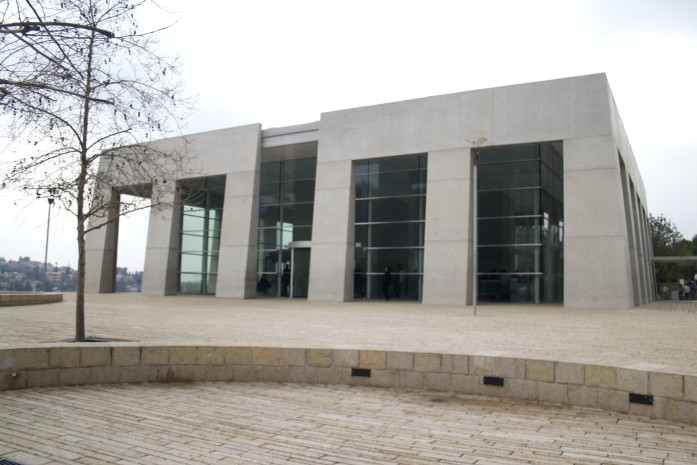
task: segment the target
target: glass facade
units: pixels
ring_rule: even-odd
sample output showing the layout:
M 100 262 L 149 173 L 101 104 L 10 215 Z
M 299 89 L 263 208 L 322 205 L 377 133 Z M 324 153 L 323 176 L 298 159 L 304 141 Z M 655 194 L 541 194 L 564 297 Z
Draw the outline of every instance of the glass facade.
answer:
M 180 181 L 178 188 L 181 199 L 180 245 L 178 283 L 178 292 L 184 294 L 215 294 L 216 289 L 218 261 L 225 186 L 225 175 Z
M 355 162 L 355 254 L 354 299 L 383 299 L 382 279 L 385 267 L 391 267 L 392 277 L 388 291 L 392 299 L 421 300 L 423 266 L 427 162 L 427 154 L 418 154 L 366 160 Z
M 311 241 L 316 169 L 316 158 L 276 161 L 261 164 L 258 238 L 257 275 L 257 295 L 289 296 L 291 256 L 289 246 L 292 241 Z M 304 279 L 304 274 L 296 274 L 296 280 Z
M 563 244 L 564 234 L 563 171 L 563 151 L 561 142 L 548 143 L 480 148 L 478 166 L 478 249 L 479 260 L 478 277 L 478 300 L 524 302 L 563 302 Z

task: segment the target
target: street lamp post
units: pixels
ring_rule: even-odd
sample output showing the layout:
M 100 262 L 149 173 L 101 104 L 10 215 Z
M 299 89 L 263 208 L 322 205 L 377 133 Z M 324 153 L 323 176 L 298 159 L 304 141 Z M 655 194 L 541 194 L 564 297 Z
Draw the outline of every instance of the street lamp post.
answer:
M 473 173 L 473 194 L 472 201 L 473 229 L 473 268 L 472 272 L 473 280 L 472 284 L 473 300 L 473 315 L 477 316 L 478 290 L 478 172 L 479 150 L 472 151 Z M 476 140 L 472 141 L 473 147 L 478 147 L 487 142 L 489 140 L 485 137 L 481 137 Z
M 51 212 L 51 208 L 54 202 L 54 197 L 47 197 L 49 209 L 48 207 L 47 231 L 46 232 L 45 257 L 44 261 L 43 280 L 42 289 L 45 293 L 46 289 L 46 285 L 47 263 L 47 259 L 49 239 L 50 225 Z
M 473 235 L 473 281 L 472 285 L 473 291 L 473 315 L 477 316 L 478 290 L 478 175 L 477 168 L 479 157 L 479 152 L 475 151 L 473 155 Z

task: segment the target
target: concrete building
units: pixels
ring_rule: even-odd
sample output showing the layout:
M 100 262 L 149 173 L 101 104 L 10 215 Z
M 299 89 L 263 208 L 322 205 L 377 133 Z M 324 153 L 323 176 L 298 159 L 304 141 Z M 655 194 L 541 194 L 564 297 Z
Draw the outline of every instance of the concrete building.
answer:
M 142 292 L 161 295 L 210 293 L 220 297 L 292 296 L 324 301 L 383 298 L 382 276 L 386 266 L 393 270 L 388 289 L 391 299 L 458 305 L 473 303 L 474 175 L 477 171 L 478 301 L 561 302 L 566 306 L 627 308 L 654 300 L 654 279 L 644 187 L 605 74 L 585 76 L 458 93 L 323 113 L 318 122 L 265 130 L 256 124 L 158 141 L 159 148 L 179 148 L 186 142 L 197 169 L 175 181 L 179 189 L 171 193 L 173 208 L 150 217 Z M 117 223 L 88 235 L 88 292 L 113 292 Z

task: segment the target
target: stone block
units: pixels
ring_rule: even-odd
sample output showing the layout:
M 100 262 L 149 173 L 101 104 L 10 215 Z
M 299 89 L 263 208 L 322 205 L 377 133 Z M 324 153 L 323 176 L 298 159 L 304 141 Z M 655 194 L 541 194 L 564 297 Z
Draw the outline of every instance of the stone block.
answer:
M 141 349 L 140 347 L 112 347 L 112 366 L 135 366 L 140 365 Z
M 289 372 L 290 368 L 287 366 L 259 366 L 257 367 L 252 367 L 257 369 L 257 380 L 261 382 L 283 383 L 287 383 L 289 380 Z
M 599 387 L 609 389 L 614 389 L 617 387 L 616 374 L 616 370 L 614 367 L 610 367 L 593 365 L 585 365 L 585 385 L 593 387 Z
M 371 369 L 386 369 L 386 351 L 364 350 L 359 350 L 359 363 L 358 368 Z
M 315 367 L 328 367 L 332 366 L 333 358 L 333 349 L 306 349 L 306 362 L 308 366 Z
M 442 358 L 440 354 L 432 353 L 414 353 L 414 370 L 417 371 L 436 373 L 441 372 L 441 362 Z
M 14 364 L 13 368 L 16 370 L 49 368 L 49 348 L 37 348 L 35 349 L 14 349 Z
M 548 382 L 554 382 L 555 378 L 555 363 L 551 361 L 537 360 L 526 360 L 526 378 L 530 380 Z
M 0 370 L 13 369 L 15 364 L 14 350 L 10 349 L 0 349 Z
M 648 377 L 649 387 L 649 393 L 658 396 L 666 397 L 674 399 L 682 399 L 684 390 L 683 387 L 683 375 L 655 372 L 650 372 Z
M 222 381 L 229 381 L 233 380 L 233 370 L 232 366 L 228 365 L 212 365 L 208 367 L 206 380 L 211 382 Z
M 80 357 L 81 349 L 78 347 L 53 347 L 49 349 L 49 368 L 76 368 L 80 366 Z
M 156 371 L 156 379 L 153 381 L 162 382 L 192 382 L 197 381 L 197 373 L 194 365 L 172 365 L 165 367 L 159 367 Z
M 119 383 L 138 383 L 143 382 L 147 379 L 146 372 L 152 369 L 152 367 L 138 366 L 125 366 L 121 367 L 118 367 L 119 373 Z
M 586 386 L 568 385 L 568 404 L 576 406 L 594 408 L 598 408 L 598 404 L 599 388 Z
M 0 391 L 5 390 L 27 388 L 27 371 L 16 371 L 10 368 L 11 369 L 0 369 Z
M 29 370 L 27 373 L 27 381 L 26 385 L 28 388 L 55 386 L 59 386 L 59 373 L 62 369 L 45 369 L 41 370 Z
M 323 368 L 317 372 L 316 377 L 316 382 L 319 384 L 331 385 L 344 384 L 348 384 L 348 380 L 350 377 L 350 368 L 344 368 L 332 367 L 330 368 Z
M 402 389 L 419 390 L 423 389 L 424 387 L 423 373 L 409 370 L 399 370 L 398 373 L 398 388 Z
M 627 392 L 608 389 L 599 389 L 598 394 L 598 406 L 600 409 L 623 413 L 629 413 L 629 397 Z
M 197 348 L 196 363 L 201 366 L 210 366 L 223 365 L 225 362 L 224 352 L 223 347 L 217 346 L 201 346 Z
M 398 372 L 395 370 L 371 370 L 371 385 L 375 387 L 387 387 L 396 388 L 398 383 Z M 388 354 L 388 366 L 389 364 L 389 352 Z
M 281 353 L 283 349 L 279 348 L 265 347 L 253 347 L 252 350 L 252 364 L 259 366 L 276 366 L 280 365 Z
M 512 378 L 507 380 L 510 396 L 517 399 L 528 400 L 534 401 L 538 399 L 538 382 L 536 381 Z
M 231 381 L 242 382 L 252 382 L 257 381 L 257 372 L 256 367 L 248 365 L 235 365 L 231 367 L 232 369 L 232 374 Z
M 64 368 L 59 370 L 59 374 L 58 377 L 59 381 L 59 385 L 63 386 L 76 385 L 82 385 L 91 384 L 91 372 L 90 368 Z
M 469 369 L 470 373 L 485 376 L 494 376 L 506 378 L 510 378 L 525 379 L 525 359 L 519 359 L 499 357 L 475 356 L 470 356 L 469 365 Z
M 359 350 L 335 349 L 333 357 L 333 366 L 336 367 L 352 368 L 358 367 L 359 361 Z
M 248 365 L 252 363 L 252 348 L 248 347 L 224 347 L 224 360 L 225 364 L 232 365 Z
M 82 347 L 80 350 L 80 367 L 106 367 L 111 365 L 111 347 Z
M 177 347 L 170 347 L 169 352 L 169 365 L 195 365 L 197 362 L 197 348 L 194 346 L 181 346 Z
M 387 352 L 386 357 L 386 365 L 387 369 L 402 370 L 414 370 L 414 354 L 411 352 Z
M 684 399 L 693 402 L 697 402 L 697 376 L 689 376 L 685 375 L 684 378 Z
M 555 365 L 555 382 L 558 383 L 574 385 L 583 385 L 585 380 L 585 366 L 581 364 L 561 362 L 557 362 Z
M 568 404 L 568 385 L 562 384 L 540 382 L 538 385 L 538 401 L 543 402 L 558 404 Z
M 317 371 L 321 369 L 317 367 L 311 367 L 304 366 L 300 367 L 288 367 L 288 377 L 287 382 L 291 383 L 310 384 L 315 384 L 317 375 Z
M 481 385 L 480 376 L 463 374 L 452 374 L 452 391 L 465 394 L 479 394 Z
M 691 425 L 697 425 L 697 404 L 681 400 L 677 400 L 668 398 L 665 401 L 665 405 L 663 415 L 663 419 L 670 421 L 678 422 Z
M 105 366 L 107 367 L 101 366 L 89 368 L 89 374 L 90 384 L 114 384 L 120 382 L 120 367 Z
M 170 351 L 168 347 L 160 347 L 155 346 L 151 347 L 142 347 L 141 354 L 141 365 L 169 365 L 169 359 Z
M 617 368 L 617 389 L 630 393 L 644 394 L 648 392 L 648 374 L 646 371 L 622 368 Z
M 469 356 L 465 355 L 454 354 L 452 355 L 444 355 L 442 366 L 443 367 L 443 371 L 447 371 L 454 374 L 469 374 Z
M 452 391 L 452 375 L 449 373 L 438 373 L 426 372 L 423 377 L 424 389 L 431 391 L 446 392 Z

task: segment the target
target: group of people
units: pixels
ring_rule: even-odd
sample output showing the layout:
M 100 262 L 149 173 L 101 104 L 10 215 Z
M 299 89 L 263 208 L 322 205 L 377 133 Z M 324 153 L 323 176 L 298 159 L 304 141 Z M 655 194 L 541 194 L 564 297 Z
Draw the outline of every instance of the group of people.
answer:
M 677 292 L 679 300 L 697 300 L 697 274 L 680 280 L 677 282 Z M 671 300 L 671 289 L 665 284 L 662 289 L 663 300 Z
M 682 287 L 682 291 L 679 290 L 679 300 L 695 300 L 696 286 L 696 282 L 693 276 L 680 280 L 680 287 Z

